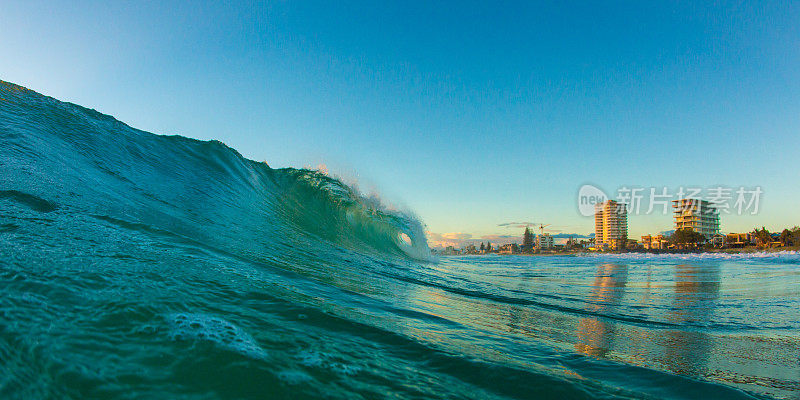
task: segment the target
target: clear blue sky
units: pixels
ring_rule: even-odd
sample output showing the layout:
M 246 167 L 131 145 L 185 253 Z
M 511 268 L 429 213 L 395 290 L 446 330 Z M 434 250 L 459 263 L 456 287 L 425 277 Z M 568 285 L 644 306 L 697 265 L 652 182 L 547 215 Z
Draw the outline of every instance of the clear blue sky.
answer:
M 3 1 L 0 5 L 0 77 L 54 97 L 97 109 L 148 132 L 221 140 L 252 159 L 268 161 L 274 167 L 326 164 L 331 170 L 378 191 L 389 201 L 414 210 L 435 233 L 461 232 L 475 236 L 520 233 L 496 225 L 513 220 L 551 222 L 560 232 L 592 232 L 593 221 L 576 213 L 576 192 L 583 183 L 595 183 L 612 192 L 620 186 L 763 186 L 760 215 L 723 218 L 723 231 L 748 230 L 756 224 L 773 228 L 800 224 L 800 168 L 800 2 L 619 2 L 569 3 L 425 2 L 276 2 L 230 6 L 199 2 Z M 670 229 L 670 216 L 630 217 L 631 236 Z

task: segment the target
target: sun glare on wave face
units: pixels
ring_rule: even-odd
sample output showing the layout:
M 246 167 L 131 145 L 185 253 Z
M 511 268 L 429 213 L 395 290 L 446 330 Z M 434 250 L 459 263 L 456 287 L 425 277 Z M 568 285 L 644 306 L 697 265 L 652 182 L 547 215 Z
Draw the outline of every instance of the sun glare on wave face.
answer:
M 410 237 L 406 233 L 402 232 L 398 234 L 399 241 L 402 245 L 409 246 L 409 247 L 412 245 Z

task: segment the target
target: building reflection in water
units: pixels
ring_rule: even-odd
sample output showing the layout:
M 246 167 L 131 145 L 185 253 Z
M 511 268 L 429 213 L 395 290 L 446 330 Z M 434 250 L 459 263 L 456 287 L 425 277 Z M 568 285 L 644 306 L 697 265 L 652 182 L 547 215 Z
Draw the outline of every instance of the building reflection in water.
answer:
M 604 264 L 598 266 L 591 292 L 587 300 L 589 304 L 586 310 L 595 316 L 580 319 L 577 325 L 577 342 L 575 346 L 576 350 L 582 353 L 602 358 L 611 348 L 614 335 L 614 325 L 603 320 L 602 316 L 610 312 L 621 303 L 627 282 L 628 266 L 619 264 Z
M 705 263 L 701 265 L 691 265 L 687 264 L 675 266 L 675 284 L 673 301 L 667 319 L 670 323 L 680 325 L 680 328 L 667 331 L 665 335 L 665 358 L 663 362 L 672 372 L 696 376 L 703 375 L 707 365 L 711 348 L 711 339 L 704 331 L 705 327 L 709 324 L 716 308 L 720 290 L 720 268 L 718 263 Z

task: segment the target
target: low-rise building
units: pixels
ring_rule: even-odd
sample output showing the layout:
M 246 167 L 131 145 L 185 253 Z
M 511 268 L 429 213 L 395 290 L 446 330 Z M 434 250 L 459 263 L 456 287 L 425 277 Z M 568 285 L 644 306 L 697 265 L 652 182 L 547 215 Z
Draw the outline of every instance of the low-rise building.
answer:
M 715 247 L 720 248 L 726 247 L 726 235 L 720 234 L 715 234 L 711 239 L 711 245 Z
M 514 252 L 514 247 L 516 247 L 512 244 L 507 244 L 500 246 L 498 249 L 498 254 L 513 254 Z
M 571 249 L 579 247 L 579 244 L 576 238 L 572 237 L 570 237 L 565 241 L 564 245 L 565 249 Z
M 749 233 L 728 233 L 725 237 L 725 247 L 743 247 L 755 244 L 753 236 Z
M 454 246 L 447 246 L 443 251 L 441 254 L 444 255 L 460 255 L 462 250 L 454 248 Z
M 536 249 L 540 251 L 543 250 L 549 250 L 554 248 L 554 240 L 551 235 L 547 233 L 543 233 L 536 236 L 535 241 L 536 245 Z
M 669 244 L 667 238 L 662 234 L 654 236 L 650 235 L 646 235 L 641 237 L 641 244 L 644 249 L 651 250 L 660 250 L 667 249 Z

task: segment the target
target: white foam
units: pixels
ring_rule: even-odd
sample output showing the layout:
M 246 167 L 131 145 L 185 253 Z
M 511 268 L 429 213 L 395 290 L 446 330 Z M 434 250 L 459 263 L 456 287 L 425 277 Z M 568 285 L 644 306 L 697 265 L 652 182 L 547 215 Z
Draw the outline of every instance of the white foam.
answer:
M 278 373 L 278 378 L 285 383 L 291 385 L 295 385 L 310 381 L 312 380 L 312 377 L 304 372 L 300 371 L 292 370 L 286 370 Z
M 697 253 L 665 253 L 661 254 L 651 253 L 584 253 L 577 256 L 581 257 L 615 260 L 765 260 L 788 261 L 796 261 L 800 260 L 800 252 L 796 251 L 786 251 L 770 252 L 760 251 L 762 252 L 744 253 L 725 253 L 719 252 Z
M 297 354 L 296 357 L 302 365 L 309 367 L 315 367 L 328 369 L 334 372 L 346 375 L 355 375 L 361 371 L 361 367 L 355 365 L 342 363 L 343 362 L 332 361 L 330 356 L 328 354 L 310 350 L 306 350 Z
M 296 357 L 302 365 L 306 366 L 311 367 L 321 366 L 327 357 L 322 353 L 314 351 L 308 350 L 304 350 L 297 354 Z
M 265 359 L 267 354 L 247 332 L 230 322 L 218 317 L 202 314 L 189 314 L 180 313 L 171 315 L 167 318 L 171 328 L 170 335 L 173 340 L 192 340 L 209 341 L 223 348 L 234 351 L 249 357 L 257 359 Z

